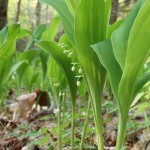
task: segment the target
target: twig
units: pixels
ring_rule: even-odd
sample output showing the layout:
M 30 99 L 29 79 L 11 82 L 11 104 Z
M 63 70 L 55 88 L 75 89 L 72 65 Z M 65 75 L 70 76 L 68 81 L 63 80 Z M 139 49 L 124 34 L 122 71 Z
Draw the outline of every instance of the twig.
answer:
M 145 145 L 145 146 L 144 150 L 148 150 L 147 149 L 150 143 L 150 139 Z

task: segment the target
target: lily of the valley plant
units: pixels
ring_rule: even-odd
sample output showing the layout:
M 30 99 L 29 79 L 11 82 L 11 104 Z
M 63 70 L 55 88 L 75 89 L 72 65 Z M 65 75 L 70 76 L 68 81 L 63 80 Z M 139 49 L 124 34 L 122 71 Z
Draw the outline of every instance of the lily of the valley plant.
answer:
M 149 43 L 150 35 L 150 28 L 149 30 L 150 22 L 150 12 L 149 14 L 150 6 L 150 0 L 139 0 L 135 6 L 121 26 L 117 30 L 112 33 L 111 39 L 101 42 L 92 46 L 96 52 L 98 56 L 100 61 L 109 73 L 111 84 L 112 89 L 118 103 L 119 109 L 119 125 L 117 141 L 117 145 L 116 149 L 119 150 L 125 146 L 126 130 L 126 123 L 128 119 L 128 113 L 131 105 L 135 97 L 144 84 L 149 80 L 149 76 L 147 74 L 142 74 L 144 64 L 148 58 L 150 53 L 150 41 Z
M 149 28 L 150 24 L 150 0 L 139 0 L 134 8 L 122 24 L 119 23 L 109 26 L 109 22 L 111 9 L 112 0 L 40 0 L 40 2 L 48 4 L 55 8 L 59 13 L 64 30 L 71 43 L 73 48 L 77 54 L 80 63 L 82 67 L 83 73 L 85 78 L 93 109 L 99 150 L 103 150 L 104 148 L 101 107 L 102 103 L 102 94 L 106 76 L 106 69 L 108 72 L 113 92 L 118 103 L 119 109 L 119 129 L 116 149 L 119 150 L 124 147 L 125 141 L 125 132 L 129 109 L 135 96 L 148 79 L 148 76 L 143 75 L 140 71 L 149 55 L 150 41 L 149 43 L 150 36 L 150 32 Z M 47 41 L 38 43 L 38 45 L 48 51 L 64 71 L 66 75 L 69 86 L 72 92 L 75 85 L 73 74 L 69 71 L 70 67 L 69 59 L 64 56 L 60 47 L 55 42 Z M 74 150 L 73 134 L 72 136 L 71 150 Z M 73 92 L 73 108 L 74 110 L 75 98 L 75 92 Z
M 102 105 L 102 94 L 106 76 L 106 72 L 104 68 L 99 61 L 98 58 L 90 45 L 107 39 L 109 25 L 109 21 L 111 9 L 111 0 L 103 1 L 105 0 L 65 0 L 40 0 L 40 1 L 48 4 L 55 8 L 58 12 L 60 16 L 64 29 L 68 37 L 76 50 L 78 57 L 79 61 L 81 64 L 83 71 L 83 72 L 87 85 L 90 96 L 91 101 L 93 108 L 97 135 L 98 143 L 98 149 L 100 150 L 104 149 L 103 133 L 102 124 L 101 103 Z M 72 150 L 74 149 L 73 142 L 71 146 Z M 52 47 L 48 47 L 51 48 L 52 50 Z M 73 83 L 68 83 L 71 84 Z

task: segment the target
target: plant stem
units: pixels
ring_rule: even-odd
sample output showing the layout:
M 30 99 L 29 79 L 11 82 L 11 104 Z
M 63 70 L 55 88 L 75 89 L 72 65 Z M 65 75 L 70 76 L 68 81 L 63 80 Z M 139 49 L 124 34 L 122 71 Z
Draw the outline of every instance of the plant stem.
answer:
M 59 98 L 58 107 L 58 111 L 59 109 L 58 114 L 58 150 L 62 150 L 62 131 L 61 118 L 61 106 L 62 96 L 60 96 Z
M 119 116 L 119 125 L 118 132 L 117 141 L 116 150 L 121 150 L 121 147 L 122 149 L 125 145 L 126 137 L 126 133 L 125 135 L 126 131 L 126 125 L 127 119 L 124 121 L 122 120 L 121 115 L 120 113 Z M 129 117 L 125 117 L 127 118 Z
M 20 94 L 20 86 L 21 88 L 20 84 L 21 86 L 19 78 L 16 74 L 17 84 L 17 96 L 21 95 Z
M 98 146 L 98 150 L 104 150 L 104 146 L 103 135 L 102 120 L 102 113 L 100 110 L 98 115 L 97 113 L 96 129 L 97 134 Z
M 98 150 L 104 150 L 104 146 L 103 135 L 103 129 L 102 114 L 101 104 L 102 100 L 102 89 L 98 94 L 98 95 L 96 94 L 95 96 L 95 92 L 92 92 L 92 90 L 88 90 L 89 92 L 90 97 L 93 110 L 94 118 L 95 126 L 96 130 L 96 134 L 98 143 Z
M 76 101 L 72 100 L 72 115 L 71 128 L 71 150 L 74 150 L 74 137 L 75 123 L 75 102 Z
M 85 121 L 84 126 L 84 127 L 81 140 L 80 149 L 81 150 L 83 149 L 84 141 L 86 133 L 88 120 L 90 112 L 90 108 L 91 104 L 89 99 L 88 103 L 88 107 Z

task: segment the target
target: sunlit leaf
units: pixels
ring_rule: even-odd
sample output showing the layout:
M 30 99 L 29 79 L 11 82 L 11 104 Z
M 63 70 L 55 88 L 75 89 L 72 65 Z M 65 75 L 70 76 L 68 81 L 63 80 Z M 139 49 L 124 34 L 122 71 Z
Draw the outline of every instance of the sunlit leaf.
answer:
M 71 70 L 71 60 L 67 55 L 63 53 L 64 49 L 59 46 L 56 42 L 46 41 L 42 41 L 38 43 L 38 46 L 42 48 L 46 51 L 53 57 L 60 67 L 64 73 L 67 79 L 69 86 L 71 94 L 71 95 L 74 99 L 76 92 L 76 84 L 74 75 L 72 71 Z
M 42 35 L 41 40 L 49 40 L 53 41 L 55 39 L 58 32 L 59 25 L 60 21 L 60 18 L 59 17 L 55 17 L 51 22 L 50 25 L 47 30 L 44 31 Z
M 135 19 L 140 9 L 141 5 L 141 1 L 138 1 L 138 2 L 134 7 L 127 18 L 125 20 L 121 26 L 114 32 L 113 31 L 112 38 L 112 42 L 114 54 L 121 68 L 123 69 L 124 67 L 126 57 L 127 47 L 128 40 L 131 29 Z
M 10 72 L 11 66 L 12 66 L 13 56 L 15 50 L 16 42 L 17 35 L 19 34 L 20 30 L 20 25 L 18 24 L 13 24 L 11 25 L 7 25 L 0 33 L 0 45 L 1 43 L 0 48 L 0 79 L 1 77 L 0 85 L 0 89 L 3 84 L 4 84 L 7 79 Z
M 74 36 L 74 18 L 67 6 L 67 3 L 66 5 L 65 0 L 60 0 L 62 1 L 58 0 L 40 0 L 41 3 L 45 3 L 52 6 L 53 7 L 57 10 L 60 16 L 62 24 L 63 24 L 64 29 L 72 43 L 75 43 Z
M 116 98 L 118 98 L 118 88 L 119 84 L 122 74 L 121 68 L 120 67 L 114 56 L 112 47 L 111 42 L 110 40 L 106 40 L 108 41 L 104 41 L 96 44 L 92 46 L 95 51 L 96 52 L 101 63 L 107 70 L 109 74 L 110 82 L 111 82 L 112 90 Z

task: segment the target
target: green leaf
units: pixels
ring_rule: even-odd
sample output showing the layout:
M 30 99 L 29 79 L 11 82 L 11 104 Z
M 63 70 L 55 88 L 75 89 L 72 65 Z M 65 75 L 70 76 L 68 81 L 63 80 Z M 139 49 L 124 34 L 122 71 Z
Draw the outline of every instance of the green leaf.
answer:
M 60 67 L 64 73 L 67 79 L 71 94 L 71 95 L 74 100 L 76 93 L 76 89 L 77 91 L 75 79 L 73 72 L 71 70 L 71 59 L 64 54 L 63 51 L 64 49 L 59 46 L 56 42 L 46 41 L 42 41 L 38 43 L 38 46 L 42 48 L 46 51 L 53 57 Z
M 142 92 L 138 94 L 133 101 L 130 107 L 131 109 L 140 99 L 146 95 L 146 93 L 144 92 Z M 132 109 L 129 110 L 131 111 Z
M 0 84 L 0 89 L 1 87 L 6 81 L 9 75 L 12 64 L 14 51 L 15 51 L 16 41 L 17 35 L 19 34 L 20 30 L 20 25 L 18 24 L 14 24 L 10 25 L 7 25 L 0 33 L 0 44 L 1 42 L 0 49 L 0 75 L 1 79 Z
M 48 67 L 47 74 L 50 84 L 52 90 L 57 103 L 59 102 L 57 102 L 60 90 L 64 90 L 65 89 L 67 85 L 65 76 L 64 75 L 64 74 L 59 66 L 55 60 L 51 57 L 49 57 L 48 63 Z
M 112 37 L 112 42 L 114 54 L 121 68 L 123 69 L 124 67 L 126 57 L 127 45 L 130 32 L 135 19 L 140 9 L 141 3 L 141 1 L 138 1 L 138 2 L 134 7 L 128 16 L 123 23 L 117 30 L 113 32 Z
M 119 20 L 117 21 L 113 24 L 109 26 L 108 31 L 108 33 L 107 38 L 111 38 L 111 36 L 114 30 L 118 28 L 123 22 L 125 20 Z
M 20 66 L 21 68 L 21 65 L 25 64 L 23 63 L 28 64 L 28 61 L 27 60 L 23 60 L 13 65 L 10 71 L 9 76 L 13 74 Z
M 85 93 L 87 89 L 87 85 L 86 84 L 85 79 L 83 79 L 79 82 L 82 84 L 78 87 L 78 91 L 81 96 L 85 96 Z
M 49 54 L 47 52 L 43 51 L 41 51 L 40 55 L 42 66 L 42 71 L 43 83 L 45 78 L 45 77 L 47 70 L 47 64 L 49 56 Z
M 32 34 L 29 30 L 25 29 L 21 29 L 20 34 L 18 34 L 17 39 L 21 39 L 27 36 L 32 36 Z
M 77 7 L 75 15 L 75 39 L 78 57 L 83 69 L 84 76 L 85 78 L 92 103 L 94 113 L 95 121 L 97 128 L 96 130 L 98 135 L 98 145 L 99 149 L 103 149 L 102 128 L 101 106 L 102 100 L 102 94 L 103 88 L 105 81 L 105 70 L 103 66 L 100 63 L 96 54 L 90 45 L 91 45 L 106 39 L 107 37 L 108 27 L 110 15 L 111 7 L 111 1 L 89 0 L 80 0 L 80 2 Z
M 43 32 L 41 39 L 42 40 L 51 40 L 51 41 L 55 40 L 55 38 L 58 32 L 59 27 L 60 19 L 59 17 L 55 17 L 51 22 L 49 28 Z
M 46 24 L 41 24 L 37 26 L 33 33 L 33 36 L 34 40 L 39 40 L 40 39 L 42 34 L 47 28 Z
M 7 39 L 8 35 L 8 26 L 5 26 L 0 32 L 0 47 L 4 44 Z
M 147 110 L 150 106 L 150 102 L 145 102 L 143 103 L 142 103 L 132 108 L 132 110 L 133 110 L 137 109 L 136 110 L 134 114 L 134 118 L 135 117 L 139 114 L 144 113 L 146 110 L 147 112 Z
M 81 0 L 76 10 L 75 19 L 75 37 L 77 49 L 79 60 L 83 68 L 83 71 L 87 82 L 89 87 L 88 87 L 92 95 L 93 99 L 93 101 L 98 100 L 100 96 L 98 91 L 102 91 L 105 80 L 105 73 L 104 69 L 99 62 L 98 58 L 93 50 L 90 45 L 91 45 L 102 40 L 106 38 L 109 18 L 110 8 L 111 2 L 109 1 L 106 2 L 97 0 L 93 1 Z M 96 102 L 94 108 L 99 107 L 99 102 Z M 101 12 L 105 13 L 103 14 L 103 16 Z
M 60 0 L 62 1 L 58 0 L 40 0 L 41 3 L 45 3 L 49 5 L 50 5 L 57 10 L 60 16 L 61 20 L 62 23 L 65 31 L 67 35 L 73 44 L 75 43 L 74 36 L 74 18 L 67 6 L 65 2 L 65 0 Z
M 44 24 L 40 24 L 40 25 L 36 27 L 36 28 L 33 32 L 32 37 L 27 44 L 26 48 L 24 49 L 27 50 L 31 47 L 34 42 L 40 40 L 42 34 L 47 28 L 48 27 Z
M 24 84 L 26 88 L 30 93 L 31 91 L 31 85 L 32 87 L 31 82 L 34 72 L 34 69 L 36 69 L 32 66 L 28 66 L 24 72 L 23 81 L 23 86 Z
M 147 59 L 150 53 L 150 42 L 146 39 L 150 39 L 150 32 L 149 28 L 150 24 L 150 12 L 149 14 L 150 6 L 150 1 L 146 1 L 144 5 L 139 12 L 136 18 L 132 27 L 131 32 L 129 38 L 125 63 L 124 69 L 121 81 L 119 87 L 119 91 L 118 95 L 119 99 L 121 105 L 122 113 L 126 113 L 130 107 L 131 104 L 133 100 L 136 85 L 140 71 Z
M 65 0 L 68 7 L 73 16 L 74 16 L 76 8 L 80 0 Z
M 32 76 L 29 87 L 29 90 L 30 92 L 33 87 L 40 88 L 41 88 L 41 72 L 38 70 L 35 72 L 34 73 Z
M 101 85 L 103 85 L 104 79 L 103 80 L 104 77 L 100 75 L 102 70 L 103 73 L 103 67 L 101 67 L 96 55 L 90 46 L 91 45 L 102 40 L 106 38 L 107 33 L 108 17 L 110 15 L 105 15 L 106 18 L 103 18 L 103 16 L 101 16 L 100 10 L 102 11 L 105 9 L 109 9 L 110 5 L 107 0 L 107 3 L 97 0 L 96 1 L 92 1 L 82 0 L 79 4 L 76 11 L 75 18 L 75 34 L 76 42 L 78 53 L 79 60 L 83 68 L 83 71 L 85 75 L 87 81 L 91 88 L 95 87 L 97 89 L 92 89 L 90 90 L 94 92 L 92 93 L 97 93 L 96 91 L 101 89 Z M 90 79 L 95 79 L 95 81 L 94 81 Z M 99 30 L 102 28 L 104 30 Z M 88 63 L 88 60 L 92 60 L 90 61 Z
M 147 72 L 141 75 L 138 79 L 136 83 L 136 86 L 134 91 L 134 95 L 136 95 L 140 90 L 150 79 L 150 71 Z
M 64 43 L 71 48 L 73 48 L 73 45 L 68 38 L 66 34 L 64 34 L 60 37 L 59 42 L 60 43 L 62 43 L 60 44 Z
M 28 62 L 28 64 L 22 64 L 21 66 L 17 71 L 18 78 L 20 85 L 21 83 L 22 78 L 24 75 L 24 73 L 29 66 L 30 64 L 31 66 L 31 64 L 35 59 L 37 55 L 38 53 L 39 55 L 39 51 L 35 50 L 29 50 L 25 51 L 21 54 L 18 56 L 18 61 L 20 61 L 27 60 Z
M 116 98 L 118 97 L 118 88 L 119 84 L 122 74 L 121 68 L 120 67 L 118 63 L 115 58 L 115 57 L 113 53 L 112 45 L 110 40 L 106 40 L 108 41 L 104 41 L 96 44 L 92 46 L 98 56 L 99 59 L 102 65 L 105 67 L 109 74 L 110 82 L 111 82 L 112 90 Z

